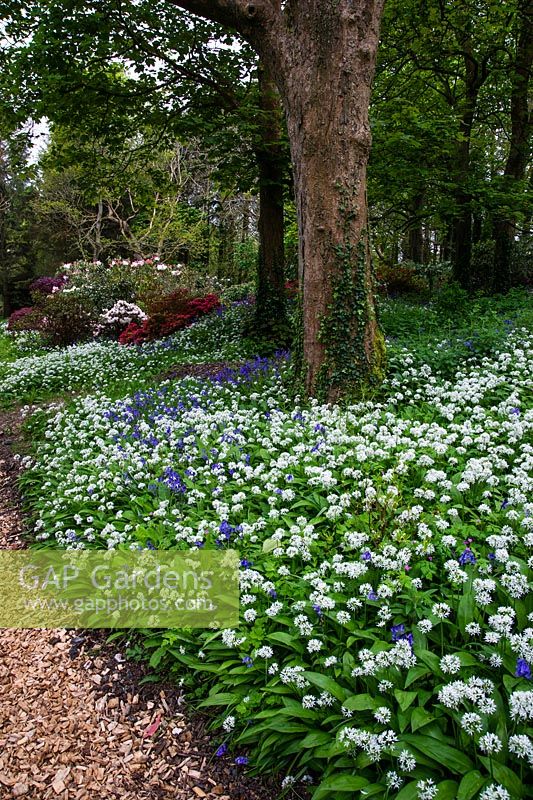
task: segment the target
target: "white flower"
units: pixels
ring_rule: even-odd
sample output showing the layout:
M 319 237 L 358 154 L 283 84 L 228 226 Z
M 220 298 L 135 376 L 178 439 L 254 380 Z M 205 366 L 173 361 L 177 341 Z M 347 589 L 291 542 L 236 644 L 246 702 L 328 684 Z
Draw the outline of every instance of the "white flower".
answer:
M 440 661 L 440 667 L 442 671 L 446 674 L 455 674 L 460 671 L 461 667 L 461 662 L 459 657 L 454 655 L 445 655 Z
M 475 713 L 472 712 L 463 714 L 461 721 L 461 725 L 467 734 L 471 735 L 471 736 L 482 731 L 483 725 L 481 717 Z
M 389 723 L 391 719 L 392 714 L 389 708 L 383 706 L 376 709 L 373 714 L 376 721 L 380 723 L 385 725 Z
M 385 778 L 387 786 L 391 789 L 400 789 L 404 781 L 395 771 L 387 771 Z
M 418 800 L 432 800 L 436 795 L 438 791 L 437 787 L 432 779 L 426 780 L 421 780 L 417 782 L 416 786 L 417 790 L 417 794 Z
M 274 653 L 273 649 L 269 646 L 264 645 L 256 650 L 256 656 L 260 658 L 269 659 L 273 657 Z
M 222 725 L 223 729 L 227 732 L 228 732 L 232 731 L 235 726 L 235 721 L 236 723 L 235 717 L 231 716 L 227 716 Z
M 416 767 L 416 760 L 408 750 L 402 750 L 398 757 L 398 761 L 399 767 L 402 771 L 407 772 L 413 771 Z
M 480 796 L 480 800 L 511 800 L 510 794 L 503 786 L 499 785 L 493 783 L 482 792 Z
M 508 747 L 510 752 L 514 754 L 519 758 L 529 759 L 528 760 L 533 767 L 533 742 L 526 734 L 517 734 L 509 737 Z
M 487 733 L 479 739 L 478 745 L 480 749 L 488 755 L 500 752 L 502 748 L 502 743 L 500 739 L 496 734 L 492 733 Z
M 509 701 L 510 711 L 510 715 L 513 720 L 519 719 L 524 721 L 529 719 L 533 719 L 533 691 L 518 691 L 511 694 Z
M 432 608 L 432 614 L 440 619 L 444 619 L 450 616 L 451 610 L 450 606 L 445 603 L 435 603 Z

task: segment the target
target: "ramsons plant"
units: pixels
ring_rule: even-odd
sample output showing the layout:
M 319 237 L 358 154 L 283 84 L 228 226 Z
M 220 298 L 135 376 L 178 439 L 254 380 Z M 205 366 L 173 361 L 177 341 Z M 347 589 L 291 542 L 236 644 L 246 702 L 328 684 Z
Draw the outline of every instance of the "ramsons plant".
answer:
M 530 798 L 533 773 L 533 602 L 532 405 L 533 335 L 516 324 L 488 354 L 466 357 L 449 380 L 406 350 L 399 351 L 381 401 L 345 408 L 293 403 L 286 387 L 287 360 L 257 359 L 204 380 L 171 381 L 116 402 L 101 396 L 79 398 L 71 407 L 42 412 L 30 424 L 43 433 L 21 482 L 40 546 L 130 548 L 239 548 L 241 555 L 242 623 L 238 630 L 148 632 L 139 638 L 132 653 L 148 654 L 153 670 L 172 671 L 201 706 L 214 711 L 213 728 L 219 732 L 215 756 L 232 758 L 256 771 L 284 771 L 282 792 L 305 783 L 314 800 L 349 797 L 484 800 Z M 201 337 L 209 318 L 181 334 Z

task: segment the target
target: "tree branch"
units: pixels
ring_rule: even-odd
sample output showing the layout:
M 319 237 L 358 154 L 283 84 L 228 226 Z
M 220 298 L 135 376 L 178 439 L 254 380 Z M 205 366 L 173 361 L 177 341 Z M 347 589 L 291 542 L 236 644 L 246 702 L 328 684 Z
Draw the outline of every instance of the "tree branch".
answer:
M 269 0 L 169 0 L 172 4 L 205 18 L 236 30 L 248 39 L 249 30 L 266 22 L 275 9 L 275 4 Z

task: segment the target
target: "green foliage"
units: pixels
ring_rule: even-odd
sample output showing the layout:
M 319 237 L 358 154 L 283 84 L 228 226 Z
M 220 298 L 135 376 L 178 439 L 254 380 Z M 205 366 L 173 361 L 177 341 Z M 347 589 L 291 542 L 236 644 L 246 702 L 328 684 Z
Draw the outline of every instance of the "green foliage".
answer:
M 511 736 L 531 734 L 529 693 L 520 707 L 517 692 L 530 692 L 531 682 L 518 672 L 517 656 L 530 647 L 531 567 L 526 469 L 531 431 L 531 315 L 526 292 L 516 292 L 495 301 L 479 296 L 461 311 L 386 300 L 382 314 L 393 362 L 380 399 L 341 408 L 312 403 L 295 407 L 289 396 L 284 364 L 256 362 L 226 373 L 227 381 L 166 381 L 142 392 L 133 390 L 120 403 L 98 394 L 37 417 L 30 427 L 36 439 L 32 464 L 22 479 L 24 494 L 34 515 L 39 546 L 192 548 L 223 549 L 227 544 L 239 546 L 242 561 L 243 619 L 237 631 L 190 630 L 142 631 L 131 637 L 129 656 L 146 660 L 154 674 L 182 682 L 192 703 L 209 712 L 213 730 L 235 755 L 246 747 L 253 772 L 283 772 L 289 781 L 315 780 L 307 789 L 314 800 L 374 797 L 378 800 L 407 800 L 419 796 L 480 800 L 486 787 L 497 782 L 513 800 L 528 797 L 529 769 Z M 473 340 L 480 325 L 495 333 L 490 351 L 466 355 L 445 373 L 437 344 L 452 331 Z M 213 317 L 188 329 L 191 352 L 206 359 L 209 351 L 194 348 L 206 336 L 213 342 L 252 309 L 241 303 L 230 311 L 231 319 Z M 185 494 L 166 491 L 159 480 L 168 466 L 179 473 L 186 485 Z M 496 751 L 488 756 L 486 732 L 497 738 Z M 161 364 L 163 347 L 152 354 Z

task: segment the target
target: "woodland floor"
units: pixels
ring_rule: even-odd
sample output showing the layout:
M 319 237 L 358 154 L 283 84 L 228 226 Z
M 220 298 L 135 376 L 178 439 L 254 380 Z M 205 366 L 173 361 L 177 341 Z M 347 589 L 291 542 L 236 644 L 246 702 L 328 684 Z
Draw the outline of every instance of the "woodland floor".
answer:
M 213 758 L 215 747 L 206 733 L 204 721 L 187 715 L 183 696 L 176 687 L 153 684 L 138 685 L 144 673 L 138 665 L 130 662 L 114 647 L 105 643 L 105 635 L 96 631 L 38 630 L 4 630 L 0 630 L 0 800 L 21 796 L 33 800 L 159 800 L 163 798 L 237 800 L 267 800 L 276 794 L 269 786 L 242 775 L 242 770 Z M 20 435 L 21 420 L 18 412 L 0 413 L 0 549 L 23 548 L 24 521 L 16 481 L 18 467 L 12 448 Z

